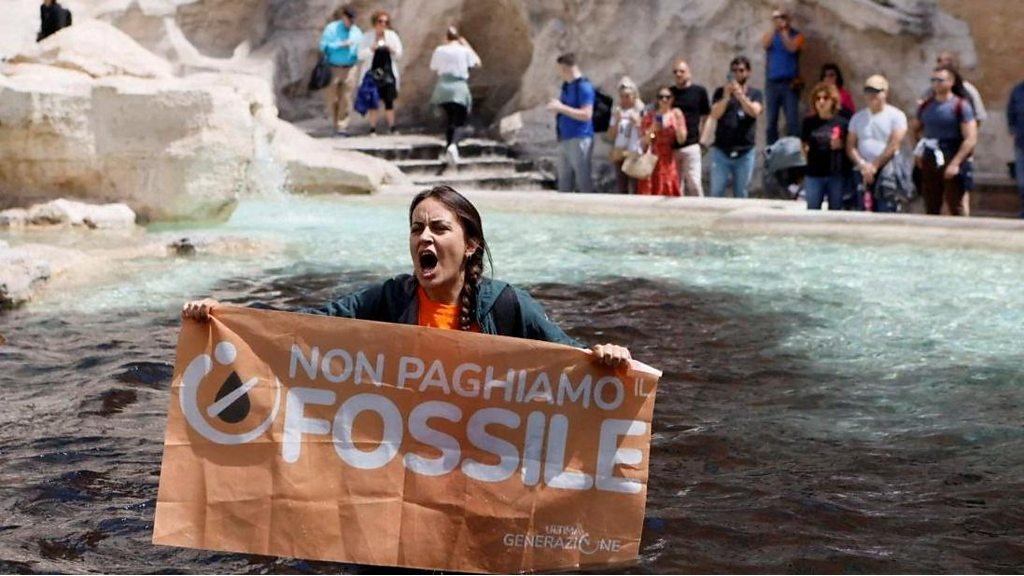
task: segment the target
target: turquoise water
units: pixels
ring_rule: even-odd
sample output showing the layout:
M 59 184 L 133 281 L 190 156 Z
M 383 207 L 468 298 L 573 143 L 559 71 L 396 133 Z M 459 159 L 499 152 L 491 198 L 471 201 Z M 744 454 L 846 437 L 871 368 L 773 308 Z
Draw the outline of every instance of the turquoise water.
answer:
M 616 277 L 655 279 L 691 288 L 724 292 L 747 298 L 763 311 L 804 316 L 812 326 L 793 334 L 782 346 L 814 356 L 818 361 L 851 371 L 888 366 L 887 378 L 895 377 L 901 368 L 934 363 L 980 365 L 1018 355 L 1024 336 L 1024 292 L 1018 282 L 1024 275 L 1024 260 L 1017 254 L 980 250 L 838 242 L 816 238 L 715 235 L 681 226 L 676 215 L 668 217 L 612 217 L 502 212 L 483 209 L 485 229 L 492 251 L 496 277 L 520 284 L 551 282 L 578 284 Z M 168 241 L 178 238 L 249 238 L 266 242 L 268 247 L 229 255 L 203 255 L 187 258 L 154 258 L 120 264 L 112 278 L 93 281 L 70 292 L 51 292 L 34 305 L 33 309 L 82 311 L 155 309 L 206 295 L 217 282 L 226 278 L 264 274 L 266 270 L 293 273 L 341 269 L 381 276 L 409 271 L 405 205 L 392 200 L 382 203 L 364 199 L 292 197 L 270 201 L 244 202 L 226 225 L 206 229 L 152 228 L 149 239 Z

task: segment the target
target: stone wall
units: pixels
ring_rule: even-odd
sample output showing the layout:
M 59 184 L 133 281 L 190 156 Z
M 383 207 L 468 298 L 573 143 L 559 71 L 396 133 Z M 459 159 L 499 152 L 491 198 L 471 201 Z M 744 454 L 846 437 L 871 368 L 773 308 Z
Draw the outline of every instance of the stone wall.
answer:
M 360 27 L 368 30 L 370 13 L 379 7 L 390 11 L 407 53 L 401 64 L 403 87 L 398 106 L 400 123 L 410 126 L 436 126 L 435 113 L 427 103 L 434 78 L 427 65 L 448 24 L 457 24 L 480 53 L 485 65 L 470 80 L 477 102 L 474 118 L 485 126 L 512 112 L 536 109 L 557 92 L 558 80 L 553 60 L 561 51 L 576 50 L 587 74 L 609 93 L 624 73 L 636 79 L 648 100 L 658 84 L 672 80 L 669 71 L 673 58 L 686 56 L 698 82 L 713 87 L 721 83 L 730 57 L 743 52 L 753 59 L 756 85 L 763 70 L 763 51 L 757 42 L 768 25 L 773 0 L 634 0 L 630 1 L 588 0 L 555 3 L 537 0 L 352 0 Z M 802 63 L 804 76 L 812 80 L 825 60 L 840 63 L 852 88 L 875 72 L 891 77 L 893 103 L 913 112 L 917 95 L 925 87 L 936 52 L 946 48 L 959 52 L 968 77 L 976 81 L 995 116 L 984 128 L 978 158 L 983 170 L 995 170 L 1010 156 L 1001 111 L 1012 82 L 1016 56 L 1024 51 L 1024 35 L 1019 32 L 1024 3 L 995 0 L 804 0 L 787 2 L 809 41 Z M 304 88 L 316 58 L 318 37 L 330 13 L 343 0 L 66 0 L 79 16 L 95 15 L 123 29 L 150 50 L 169 59 L 179 73 L 218 65 L 216 59 L 230 59 L 237 66 L 247 66 L 273 84 L 281 117 L 292 121 L 323 114 L 320 97 Z M 18 19 L 38 18 L 18 0 L 0 0 Z M 38 26 L 33 22 L 12 28 L 8 20 L 0 29 L 14 33 Z

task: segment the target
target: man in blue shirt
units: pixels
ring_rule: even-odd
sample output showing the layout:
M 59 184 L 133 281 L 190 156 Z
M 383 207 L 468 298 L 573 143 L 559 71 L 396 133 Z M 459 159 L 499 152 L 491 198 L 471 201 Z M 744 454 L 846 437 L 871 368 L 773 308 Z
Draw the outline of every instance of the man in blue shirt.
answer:
M 920 106 L 913 127 L 917 143 L 915 150 L 915 161 L 921 171 L 921 194 L 925 203 L 926 213 L 937 215 L 941 213 L 944 206 L 950 215 L 965 216 L 963 205 L 964 191 L 972 189 L 973 177 L 973 165 L 971 156 L 977 141 L 977 125 L 973 108 L 965 94 L 954 93 L 954 86 L 959 86 L 962 82 L 958 72 L 949 66 L 938 66 L 933 71 L 931 80 L 934 96 Z
M 567 53 L 558 57 L 557 62 L 563 82 L 559 99 L 552 99 L 546 108 L 556 113 L 556 124 L 559 149 L 558 173 L 557 178 L 559 191 L 564 192 L 576 191 L 589 193 L 594 191 L 591 175 L 591 164 L 594 132 L 592 123 L 593 107 L 595 99 L 595 90 L 589 80 L 582 75 L 576 63 L 576 59 L 574 53 Z
M 1020 217 L 1024 219 L 1024 81 L 1015 86 L 1011 93 L 1007 106 L 1007 119 L 1009 131 L 1014 138 L 1015 158 L 1015 172 L 1020 199 Z
M 333 121 L 332 125 L 338 134 L 344 134 L 347 128 L 353 102 L 352 98 L 357 82 L 357 72 L 358 50 L 362 37 L 362 31 L 354 24 L 355 10 L 347 5 L 335 10 L 330 23 L 323 30 L 320 42 L 320 50 L 326 57 L 332 72 L 332 81 L 324 90 L 327 109 Z
M 799 54 L 805 42 L 804 35 L 791 26 L 789 13 L 778 7 L 772 12 L 773 30 L 765 33 L 762 41 L 766 54 L 766 89 L 767 119 L 766 142 L 770 145 L 777 141 L 779 136 L 778 123 L 780 107 L 784 109 L 787 135 L 799 137 L 801 122 L 798 116 L 799 102 Z

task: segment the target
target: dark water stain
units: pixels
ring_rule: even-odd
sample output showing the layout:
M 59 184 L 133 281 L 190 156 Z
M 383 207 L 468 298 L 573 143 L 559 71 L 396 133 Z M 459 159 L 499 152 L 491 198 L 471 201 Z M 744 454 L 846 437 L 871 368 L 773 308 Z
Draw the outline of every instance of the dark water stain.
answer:
M 588 343 L 615 342 L 627 345 L 636 357 L 664 370 L 655 409 L 646 518 L 639 559 L 635 564 L 583 571 L 591 573 L 737 573 L 1024 572 L 1024 434 L 1018 414 L 1024 399 L 1021 357 L 981 366 L 917 366 L 878 386 L 879 375 L 842 372 L 784 346 L 787 339 L 820 323 L 798 314 L 777 312 L 753 298 L 648 280 L 612 278 L 583 285 L 543 284 L 527 287 L 571 335 Z M 176 308 L 122 316 L 69 314 L 49 318 L 16 311 L 0 316 L 0 330 L 10 341 L 0 351 L 0 486 L 0 572 L 287 573 L 392 573 L 394 569 L 153 546 L 151 536 L 174 346 L 180 324 Z M 238 304 L 261 302 L 283 309 L 315 305 L 380 278 L 367 272 L 279 269 L 262 276 L 232 279 L 216 287 L 214 297 Z M 951 399 L 946 405 L 930 401 L 943 393 Z

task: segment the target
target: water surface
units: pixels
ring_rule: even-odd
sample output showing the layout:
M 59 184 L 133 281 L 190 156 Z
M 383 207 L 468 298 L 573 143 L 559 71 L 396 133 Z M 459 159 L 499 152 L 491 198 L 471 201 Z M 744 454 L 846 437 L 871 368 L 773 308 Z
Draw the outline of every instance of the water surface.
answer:
M 1024 371 L 1024 291 L 1018 286 L 1024 267 L 1018 255 L 975 250 L 834 242 L 795 238 L 714 235 L 681 226 L 673 217 L 643 219 L 483 211 L 497 276 L 529 288 L 571 335 L 589 342 L 614 341 L 629 345 L 635 356 L 664 370 L 655 416 L 647 515 L 640 561 L 628 572 L 1021 572 L 1024 568 Z M 374 572 L 373 568 L 153 546 L 150 541 L 180 302 L 207 294 L 239 304 L 260 301 L 282 306 L 316 303 L 408 268 L 404 206 L 370 200 L 290 198 L 244 204 L 226 226 L 200 229 L 152 229 L 153 239 L 243 237 L 263 240 L 269 249 L 227 257 L 151 258 L 123 264 L 116 273 L 64 292 L 54 291 L 25 309 L 0 315 L 0 332 L 10 340 L 0 352 L 0 572 L 182 572 L 303 573 Z

